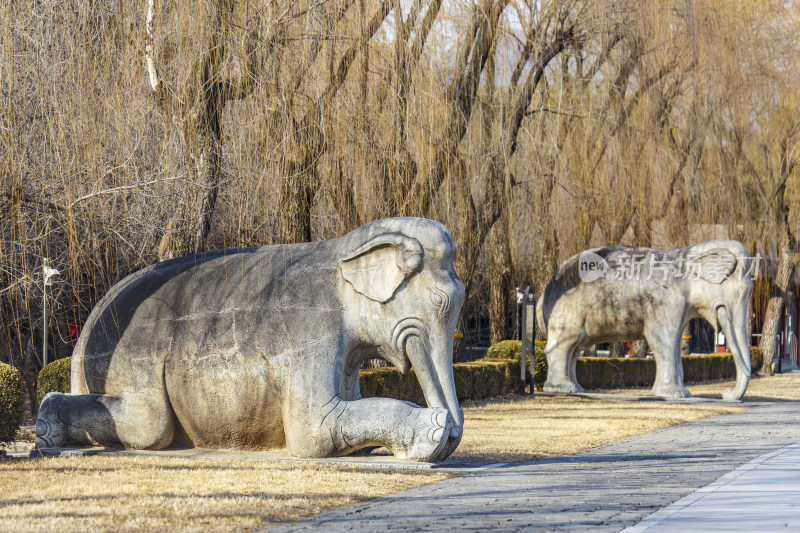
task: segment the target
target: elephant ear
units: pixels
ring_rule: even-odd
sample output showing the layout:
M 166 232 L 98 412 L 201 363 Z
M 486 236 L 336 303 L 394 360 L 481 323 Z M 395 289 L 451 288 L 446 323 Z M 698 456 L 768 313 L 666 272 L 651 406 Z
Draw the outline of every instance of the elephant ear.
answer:
M 715 248 L 695 256 L 690 256 L 687 261 L 688 274 L 713 283 L 720 284 L 734 272 L 737 264 L 737 257 L 731 252 L 723 248 Z
M 417 240 L 398 233 L 390 233 L 373 238 L 349 255 L 340 260 L 340 269 L 345 280 L 351 284 L 356 291 L 373 300 L 383 303 L 390 299 L 402 283 L 421 269 L 423 257 L 423 248 Z

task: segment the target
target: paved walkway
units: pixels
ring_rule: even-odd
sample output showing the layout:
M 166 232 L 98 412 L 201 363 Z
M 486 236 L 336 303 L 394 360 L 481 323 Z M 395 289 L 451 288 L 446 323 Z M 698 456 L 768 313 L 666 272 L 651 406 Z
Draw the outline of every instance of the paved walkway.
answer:
M 708 485 L 649 516 L 635 526 L 625 529 L 625 533 L 645 532 L 702 531 L 716 530 L 733 531 L 775 531 L 779 530 L 800 531 L 800 442 L 757 458 Z
M 581 454 L 488 469 L 352 507 L 330 511 L 302 522 L 281 526 L 276 531 L 296 531 L 309 528 L 331 531 L 511 531 L 620 531 L 654 515 L 638 527 L 652 531 L 706 529 L 731 529 L 730 522 L 719 522 L 734 509 L 739 509 L 738 516 L 756 518 L 779 509 L 782 517 L 778 522 L 752 521 L 739 523 L 746 529 L 774 530 L 780 524 L 800 531 L 800 512 L 796 506 L 800 460 L 800 446 L 782 449 L 800 442 L 800 401 L 750 407 L 741 413 L 712 418 L 651 433 Z M 772 483 L 780 474 L 794 494 L 769 505 L 773 497 L 786 497 L 787 493 Z M 713 511 L 717 518 L 713 524 L 694 522 Z M 692 493 L 688 500 L 669 505 Z M 756 459 L 739 471 L 737 467 Z M 703 492 L 694 492 L 707 485 Z

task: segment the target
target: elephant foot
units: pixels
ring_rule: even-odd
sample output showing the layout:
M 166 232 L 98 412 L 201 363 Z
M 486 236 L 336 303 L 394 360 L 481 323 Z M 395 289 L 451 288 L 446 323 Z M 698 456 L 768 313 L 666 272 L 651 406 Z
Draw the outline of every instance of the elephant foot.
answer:
M 452 426 L 448 410 L 443 408 L 421 408 L 414 410 L 418 412 L 417 418 L 411 428 L 412 432 L 411 441 L 392 448 L 393 454 L 397 457 L 404 460 L 423 461 L 429 462 L 435 460 L 447 443 Z
M 740 394 L 735 388 L 730 388 L 724 390 L 722 394 L 722 399 L 729 401 L 738 401 L 742 399 L 743 393 Z
M 569 381 L 564 381 L 556 382 L 546 381 L 543 387 L 543 392 L 561 393 L 568 394 L 584 392 L 584 388 L 577 383 Z
M 652 390 L 652 395 L 658 397 L 668 399 L 677 399 L 688 398 L 692 396 L 690 392 L 684 387 L 670 386 L 663 387 L 657 387 Z
M 66 433 L 66 427 L 59 417 L 59 413 L 64 395 L 64 394 L 51 392 L 46 395 L 40 407 L 35 426 L 35 434 L 36 432 L 35 445 L 36 448 L 54 448 L 63 447 L 68 444 L 68 436 Z
M 437 461 L 443 461 L 452 454 L 458 446 L 463 436 L 463 426 L 453 426 L 450 431 L 449 437 L 445 445 L 440 453 L 436 458 Z M 459 408 L 460 416 L 460 420 L 464 420 L 463 410 Z

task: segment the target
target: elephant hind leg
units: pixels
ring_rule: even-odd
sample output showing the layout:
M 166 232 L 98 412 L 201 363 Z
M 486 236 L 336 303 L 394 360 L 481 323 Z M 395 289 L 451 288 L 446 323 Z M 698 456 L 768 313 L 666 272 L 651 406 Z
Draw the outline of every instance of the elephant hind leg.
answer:
M 113 447 L 120 446 L 131 449 L 160 449 L 169 445 L 172 441 L 175 430 L 174 416 L 164 397 L 157 394 L 128 394 L 117 396 L 102 394 L 70 395 L 50 392 L 43 400 L 36 424 L 36 445 L 42 448 L 62 447 L 73 445 L 99 445 Z

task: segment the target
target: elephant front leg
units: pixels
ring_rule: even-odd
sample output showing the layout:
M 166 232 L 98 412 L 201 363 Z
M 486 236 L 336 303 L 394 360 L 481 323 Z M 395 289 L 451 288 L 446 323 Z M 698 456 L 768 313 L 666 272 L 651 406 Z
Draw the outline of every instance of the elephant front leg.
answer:
M 691 397 L 691 395 L 684 385 L 684 378 L 680 345 L 680 333 L 683 328 L 679 328 L 678 333 L 668 332 L 650 331 L 647 340 L 652 348 L 656 364 L 656 375 L 652 392 L 653 396 L 669 399 L 677 399 Z
M 321 418 L 312 436 L 298 428 L 287 428 L 287 443 L 292 454 L 303 456 L 345 455 L 368 446 L 384 446 L 400 459 L 419 461 L 435 461 L 443 453 L 453 424 L 446 408 L 422 408 L 413 404 L 386 398 L 368 398 L 352 401 L 335 400 L 327 408 L 327 413 Z M 308 442 L 316 442 L 316 446 L 309 447 Z

